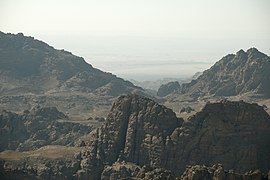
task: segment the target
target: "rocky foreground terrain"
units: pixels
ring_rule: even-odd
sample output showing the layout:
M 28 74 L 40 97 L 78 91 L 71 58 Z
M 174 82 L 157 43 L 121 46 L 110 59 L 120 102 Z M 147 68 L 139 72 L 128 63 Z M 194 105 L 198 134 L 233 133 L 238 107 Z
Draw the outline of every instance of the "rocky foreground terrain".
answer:
M 224 100 L 216 103 L 209 103 L 198 113 L 186 120 L 177 117 L 173 111 L 147 98 L 137 95 L 120 96 L 112 107 L 104 125 L 90 132 L 86 147 L 71 147 L 65 152 L 66 146 L 46 146 L 37 150 L 29 152 L 4 151 L 0 153 L 1 164 L 0 169 L 3 178 L 21 178 L 60 179 L 118 179 L 123 178 L 132 179 L 265 179 L 270 168 L 270 119 L 269 114 L 265 112 L 264 108 L 256 104 L 250 104 L 242 101 L 234 102 Z
M 15 150 L 20 151 L 33 150 L 37 149 L 46 145 L 60 145 L 79 146 L 83 143 L 79 139 L 88 134 L 93 130 L 92 126 L 89 124 L 84 124 L 80 123 L 70 122 L 68 117 L 54 107 L 40 108 L 42 107 L 36 107 L 30 110 L 25 110 L 22 114 L 18 114 L 7 111 L 2 111 L 0 114 L 0 130 L 1 134 L 0 139 L 1 144 L 0 151 L 7 150 Z

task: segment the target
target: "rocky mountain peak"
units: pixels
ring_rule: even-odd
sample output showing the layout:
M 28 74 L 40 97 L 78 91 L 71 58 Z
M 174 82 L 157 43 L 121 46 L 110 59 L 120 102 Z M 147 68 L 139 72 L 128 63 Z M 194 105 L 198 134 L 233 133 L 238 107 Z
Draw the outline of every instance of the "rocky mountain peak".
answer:
M 203 74 L 194 81 L 182 85 L 180 89 L 180 94 L 188 94 L 193 97 L 212 96 L 230 96 L 241 95 L 247 93 L 259 94 L 269 98 L 270 92 L 269 90 L 270 86 L 268 82 L 270 82 L 270 57 L 260 52 L 255 48 L 251 48 L 246 52 L 242 50 L 238 51 L 235 55 L 231 54 L 224 57 L 216 63 L 209 69 L 203 72 Z
M 236 55 L 242 55 L 247 53 L 242 49 L 239 49 L 241 50 L 237 51 Z
M 265 54 L 259 51 L 259 50 L 255 48 L 251 48 L 247 50 L 247 52 L 249 59 L 257 59 L 266 58 L 269 57 Z
M 245 51 L 241 49 L 242 50 L 239 50 L 236 54 L 234 58 L 234 61 L 245 61 L 246 62 L 248 57 L 246 52 Z
M 178 119 L 173 111 L 147 98 L 137 95 L 128 95 L 126 96 L 122 96 L 114 103 L 105 123 L 102 127 L 97 129 L 92 135 L 97 138 L 92 142 L 98 142 L 98 147 L 104 147 L 98 150 L 104 155 L 105 162 L 111 164 L 117 160 L 118 158 L 141 165 L 148 164 L 154 164 L 158 165 L 162 160 L 159 158 L 163 152 L 163 150 L 166 140 L 174 130 L 174 129 L 182 124 L 183 119 Z
M 256 53 L 261 53 L 257 48 L 253 47 L 247 50 L 247 54 Z

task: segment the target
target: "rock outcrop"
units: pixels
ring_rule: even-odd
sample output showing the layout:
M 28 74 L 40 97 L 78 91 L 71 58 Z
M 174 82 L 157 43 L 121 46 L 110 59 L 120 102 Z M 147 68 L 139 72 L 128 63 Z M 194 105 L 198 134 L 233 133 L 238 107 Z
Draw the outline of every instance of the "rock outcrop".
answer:
M 170 82 L 166 84 L 162 84 L 158 90 L 157 95 L 158 96 L 163 97 L 167 95 L 172 93 L 177 92 L 180 90 L 180 85 L 178 81 L 174 81 L 176 82 Z
M 103 171 L 101 177 L 102 180 L 110 180 L 127 179 L 131 179 L 136 177 L 141 169 L 140 166 L 136 165 L 132 163 L 119 162 L 115 162 L 113 165 L 109 166 L 106 167 Z
M 66 119 L 67 117 L 63 113 L 58 111 L 55 107 L 36 107 L 32 109 L 24 111 L 22 114 L 18 114 L 7 111 L 2 111 L 0 114 L 0 133 L 1 131 L 0 142 L 1 142 L 0 151 L 7 150 L 16 150 L 21 151 L 37 149 L 43 146 L 51 144 L 58 145 L 74 145 L 78 138 L 89 133 L 92 129 L 90 125 L 86 125 L 78 123 L 74 123 L 65 121 L 57 121 L 60 119 Z
M 141 167 L 132 163 L 120 162 L 116 162 L 111 166 L 107 166 L 102 173 L 101 179 L 104 180 L 109 180 L 128 179 L 148 180 L 174 180 L 178 177 L 176 177 L 169 171 L 165 169 L 161 168 L 155 168 L 148 166 L 150 165 L 145 165 Z
M 171 138 L 166 166 L 165 167 L 177 173 L 177 172 L 182 173 L 184 170 L 186 165 L 207 164 L 212 165 L 210 164 L 222 163 L 225 169 L 233 169 L 238 172 L 243 172 L 256 169 L 259 169 L 265 172 L 269 170 L 270 153 L 270 116 L 264 111 L 263 107 L 259 106 L 256 104 L 249 104 L 242 101 L 238 102 L 222 101 L 220 102 L 207 104 L 201 111 L 184 122 L 180 128 L 176 128 L 169 138 Z
M 126 96 L 121 96 L 114 104 L 107 118 L 105 125 L 92 132 L 92 142 L 98 149 L 100 156 L 104 157 L 104 162 L 111 164 L 119 159 L 134 163 L 139 165 L 150 164 L 154 166 L 160 166 L 163 161 L 162 156 L 164 153 L 167 140 L 176 127 L 180 127 L 183 121 L 182 119 L 178 119 L 173 111 L 147 98 L 136 95 L 130 95 Z
M 259 170 L 251 171 L 242 174 L 238 173 L 236 173 L 232 170 L 225 170 L 223 166 L 220 164 L 216 164 L 211 167 L 204 166 L 204 165 L 199 166 L 201 165 L 188 166 L 185 171 L 181 177 L 181 180 L 266 180 L 270 177 L 265 174 L 261 173 Z
M 76 156 L 74 156 L 74 153 L 77 153 L 82 149 L 77 147 L 53 146 L 46 146 L 34 151 L 19 152 L 15 151 L 6 151 L 0 153 L 0 157 L 4 159 L 0 161 L 0 179 L 20 179 L 24 180 L 29 179 L 45 179 L 43 180 L 52 179 L 76 179 L 76 173 L 80 168 L 80 159 Z
M 142 167 L 136 165 L 131 163 L 121 162 L 117 162 L 110 166 L 106 167 L 103 172 L 101 178 L 103 180 L 110 180 L 127 179 L 150 180 L 209 180 L 268 180 L 270 177 L 268 174 L 263 174 L 260 170 L 256 170 L 243 173 L 237 173 L 232 170 L 225 170 L 222 164 L 215 164 L 210 167 L 204 165 L 200 165 L 188 166 L 185 171 L 181 176 L 177 177 L 171 172 L 167 170 L 160 168 L 153 168 L 146 165 Z
M 178 112 L 183 113 L 190 113 L 195 110 L 189 106 L 188 106 L 186 107 L 180 108 L 182 109 Z

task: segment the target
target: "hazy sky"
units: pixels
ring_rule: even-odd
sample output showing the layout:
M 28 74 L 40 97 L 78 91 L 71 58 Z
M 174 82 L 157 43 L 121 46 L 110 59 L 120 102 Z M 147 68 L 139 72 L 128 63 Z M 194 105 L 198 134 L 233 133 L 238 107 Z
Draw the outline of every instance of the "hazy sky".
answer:
M 167 55 L 175 61 L 206 61 L 212 62 L 216 61 L 228 53 L 233 53 L 241 48 L 246 49 L 254 46 L 265 53 L 270 54 L 270 0 L 75 0 L 0 0 L 0 31 L 15 33 L 22 32 L 26 35 L 33 36 L 46 42 L 57 48 L 61 48 L 69 50 L 78 55 L 85 57 L 87 61 L 94 65 L 105 70 L 114 72 L 119 75 L 125 75 L 110 67 L 109 63 L 128 62 L 122 58 L 126 55 L 133 55 L 132 60 L 138 63 L 147 61 L 149 59 L 160 61 Z M 135 54 L 142 57 L 148 52 L 148 59 L 136 59 Z M 111 54 L 113 54 L 121 57 L 116 58 Z M 156 55 L 159 58 L 153 59 Z M 168 61 L 166 58 L 162 61 Z
M 15 32 L 22 31 L 28 34 L 76 34 L 80 33 L 94 35 L 122 35 L 162 36 L 199 37 L 238 37 L 255 36 L 258 38 L 270 38 L 270 23 L 269 19 L 270 11 L 270 0 L 75 0 L 0 0 L 1 26 L 4 31 Z

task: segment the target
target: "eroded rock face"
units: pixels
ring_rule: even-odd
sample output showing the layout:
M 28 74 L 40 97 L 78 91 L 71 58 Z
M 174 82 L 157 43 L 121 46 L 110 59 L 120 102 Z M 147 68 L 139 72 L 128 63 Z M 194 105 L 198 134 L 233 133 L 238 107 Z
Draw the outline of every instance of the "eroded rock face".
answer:
M 242 101 L 238 102 L 222 101 L 218 103 L 208 104 L 198 113 L 181 124 L 182 120 L 177 119 L 174 113 L 170 110 L 146 98 L 134 95 L 129 96 L 121 96 L 113 106 L 105 125 L 98 129 L 92 134 L 93 142 L 97 148 L 100 155 L 105 163 L 112 164 L 117 160 L 122 161 L 131 162 L 141 166 L 149 163 L 153 167 L 162 167 L 169 170 L 178 175 L 184 172 L 186 165 L 222 163 L 226 169 L 233 169 L 238 172 L 245 172 L 253 169 L 260 169 L 264 172 L 268 171 L 270 159 L 270 149 L 269 145 L 270 139 L 270 117 L 261 106 L 254 104 L 249 104 Z
M 182 124 L 183 119 L 178 119 L 173 111 L 147 98 L 136 95 L 121 96 L 114 104 L 107 118 L 106 124 L 92 133 L 93 143 L 96 143 L 99 151 L 105 162 L 112 164 L 119 158 L 123 160 L 135 163 L 139 165 L 150 164 L 154 166 L 160 166 L 163 161 L 163 156 L 167 140 L 173 131 Z
M 100 157 L 102 157 L 104 163 L 112 164 L 116 161 L 122 161 L 131 162 L 141 166 L 149 164 L 153 167 L 161 167 L 170 170 L 178 176 L 184 172 L 186 165 L 223 163 L 225 169 L 233 169 L 238 172 L 245 172 L 253 169 L 260 169 L 264 172 L 268 171 L 270 159 L 270 149 L 269 145 L 270 139 L 270 117 L 261 106 L 254 104 L 249 104 L 242 101 L 238 102 L 222 101 L 218 103 L 207 104 L 199 113 L 185 121 L 177 119 L 174 113 L 169 109 L 156 103 L 149 99 L 134 95 L 120 97 L 112 108 L 105 125 L 98 129 L 92 134 L 93 142 Z
M 175 129 L 171 136 L 171 141 L 168 155 L 169 155 L 166 167 L 174 172 L 178 172 L 182 173 L 186 165 L 205 164 L 211 164 L 222 163 L 226 169 L 233 169 L 238 172 L 243 172 L 255 169 L 259 169 L 265 172 L 269 169 L 270 153 L 270 119 L 268 114 L 264 110 L 264 109 L 256 104 L 250 104 L 243 102 L 235 102 L 223 101 L 218 103 L 207 104 L 199 113 L 185 121 L 181 127 Z

